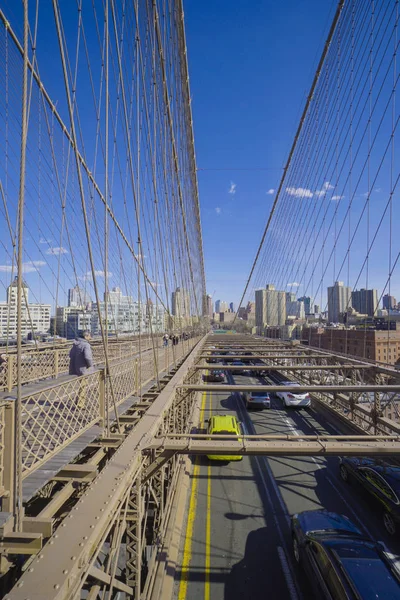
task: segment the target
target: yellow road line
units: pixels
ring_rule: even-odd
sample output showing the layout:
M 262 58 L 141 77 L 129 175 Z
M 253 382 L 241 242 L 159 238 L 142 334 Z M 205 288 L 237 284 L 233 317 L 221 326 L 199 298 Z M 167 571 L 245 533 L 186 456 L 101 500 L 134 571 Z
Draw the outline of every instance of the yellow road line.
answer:
M 206 519 L 206 529 L 205 552 L 205 575 L 204 600 L 210 600 L 210 567 L 211 545 L 211 466 L 209 463 L 207 470 L 207 496 Z M 212 412 L 212 395 L 210 392 L 209 397 L 210 406 L 209 413 L 209 418 L 211 418 Z
M 178 600 L 185 600 L 186 598 L 189 576 L 189 570 L 192 554 L 192 543 L 196 512 L 198 493 L 198 486 L 200 466 L 198 457 L 197 457 L 193 472 L 193 477 L 186 530 L 181 571 L 180 583 L 178 595 Z M 202 403 L 200 415 L 200 422 L 202 427 L 207 396 L 206 392 L 203 392 Z

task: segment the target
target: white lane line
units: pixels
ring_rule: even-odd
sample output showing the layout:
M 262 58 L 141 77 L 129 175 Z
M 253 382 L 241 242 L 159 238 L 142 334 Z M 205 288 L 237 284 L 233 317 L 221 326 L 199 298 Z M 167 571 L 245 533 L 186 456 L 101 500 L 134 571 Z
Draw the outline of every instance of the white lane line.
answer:
M 292 600 L 296 600 L 298 597 L 297 590 L 292 576 L 291 569 L 289 565 L 283 547 L 278 547 L 277 549 L 279 558 L 281 562 L 282 569 L 286 582 L 289 593 Z
M 326 479 L 336 492 L 341 499 L 344 504 L 349 511 L 362 529 L 373 539 L 375 538 L 368 529 L 366 525 L 364 520 L 360 518 L 353 508 L 351 506 L 339 489 L 333 482 L 329 475 L 326 475 Z M 299 433 L 289 421 L 288 419 L 285 419 L 285 422 L 293 433 L 297 436 L 301 436 Z M 318 468 L 318 469 L 327 468 L 326 463 L 324 458 L 324 467 L 318 462 L 316 458 L 312 456 L 311 458 Z
M 260 464 L 259 457 L 254 456 L 257 467 L 267 500 L 271 508 L 270 513 L 274 521 L 282 547 L 278 547 L 278 552 L 291 600 L 300 600 L 304 597 L 299 593 L 295 584 L 294 570 L 290 565 L 283 547 L 287 548 L 287 543 L 275 509 L 275 506 L 262 468 Z M 264 457 L 264 466 L 267 471 L 281 507 L 287 524 L 290 526 L 290 518 L 285 504 L 283 498 L 277 485 L 271 469 L 266 459 Z M 240 401 L 236 393 L 235 395 L 237 408 L 241 420 L 243 423 L 245 418 Z M 246 416 L 250 419 L 249 415 Z
M 264 457 L 262 457 L 262 461 L 266 471 L 267 471 L 269 477 L 280 505 L 284 516 L 289 526 L 290 524 L 290 517 L 285 503 L 279 488 L 267 459 Z M 271 506 L 274 506 L 266 483 L 265 478 L 260 465 L 260 460 L 258 456 L 255 456 L 256 461 L 266 493 L 271 500 Z M 237 399 L 238 412 L 239 412 L 241 421 L 244 423 L 245 417 L 242 411 L 242 407 L 239 401 Z M 257 433 L 255 431 L 253 425 L 253 433 Z

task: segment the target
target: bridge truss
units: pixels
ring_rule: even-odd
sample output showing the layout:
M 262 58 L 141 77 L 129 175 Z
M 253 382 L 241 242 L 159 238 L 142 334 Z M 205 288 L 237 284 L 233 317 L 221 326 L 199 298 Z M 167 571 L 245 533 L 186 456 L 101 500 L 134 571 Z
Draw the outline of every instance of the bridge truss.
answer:
M 177 515 L 177 495 L 188 464 L 181 455 L 214 454 L 313 456 L 344 455 L 394 457 L 400 454 L 400 438 L 397 423 L 376 414 L 378 407 L 373 401 L 367 404 L 358 402 L 362 390 L 372 391 L 375 399 L 389 393 L 399 393 L 400 381 L 397 372 L 373 367 L 375 373 L 371 378 L 371 365 L 293 345 L 237 336 L 224 336 L 223 342 L 216 344 L 215 337 L 203 339 L 174 375 L 167 378 L 161 392 L 154 389 L 121 418 L 122 433 L 113 431 L 110 438 L 98 438 L 82 456 L 78 466 L 81 478 L 77 494 L 67 503 L 62 491 L 46 500 L 40 514 L 28 520 L 32 538 L 25 532 L 21 538 L 5 531 L 2 546 L 8 553 L 12 550 L 26 556 L 28 543 L 33 560 L 28 560 L 17 584 L 5 598 L 15 600 L 24 599 L 29 588 L 29 598 L 99 598 L 104 591 L 111 597 L 158 598 L 169 570 L 171 534 Z M 282 373 L 296 372 L 296 379 L 306 378 L 307 384 L 299 385 L 311 393 L 315 408 L 333 413 L 342 423 L 345 435 L 243 435 L 238 438 L 208 434 L 199 428 L 199 390 L 206 393 L 219 390 L 235 393 L 253 389 L 251 385 L 204 385 L 200 383 L 200 374 L 205 368 L 202 357 L 217 357 L 219 348 L 225 360 L 227 349 L 234 355 L 264 361 L 264 368 L 279 369 Z M 65 482 L 78 481 L 78 474 L 65 469 L 60 475 Z M 321 366 L 325 375 L 347 378 L 327 385 L 321 380 Z M 286 358 L 294 353 L 299 363 L 314 360 L 315 364 L 289 365 Z M 207 368 L 221 368 L 234 373 L 234 366 L 211 363 Z M 265 386 L 271 393 L 277 386 Z M 64 503 L 64 513 L 57 512 Z

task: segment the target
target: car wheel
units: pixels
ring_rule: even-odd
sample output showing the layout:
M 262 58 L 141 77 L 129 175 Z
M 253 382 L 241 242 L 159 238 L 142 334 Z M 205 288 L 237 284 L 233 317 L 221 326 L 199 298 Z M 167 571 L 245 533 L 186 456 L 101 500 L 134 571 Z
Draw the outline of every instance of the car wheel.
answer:
M 383 515 L 383 520 L 386 531 L 391 535 L 394 535 L 396 532 L 396 525 L 394 520 L 390 513 L 385 512 Z
M 301 560 L 300 554 L 300 550 L 298 542 L 295 536 L 293 536 L 293 551 L 295 559 L 297 564 L 300 564 Z
M 349 474 L 347 468 L 346 469 L 345 465 L 341 464 L 340 467 L 340 475 L 343 481 L 348 482 L 349 478 Z

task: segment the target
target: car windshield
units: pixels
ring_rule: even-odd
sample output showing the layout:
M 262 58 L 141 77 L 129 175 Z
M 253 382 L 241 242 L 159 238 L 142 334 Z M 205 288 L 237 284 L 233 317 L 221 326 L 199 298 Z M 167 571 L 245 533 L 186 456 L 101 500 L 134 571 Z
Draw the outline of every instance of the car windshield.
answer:
M 255 397 L 267 397 L 269 393 L 261 391 L 259 392 L 252 392 L 252 396 Z
M 350 584 L 355 590 L 360 598 L 364 600 L 394 600 L 400 597 L 400 583 L 391 571 L 387 564 L 382 559 L 375 548 L 369 545 L 348 543 L 341 545 L 335 547 L 334 552 L 344 573 Z

